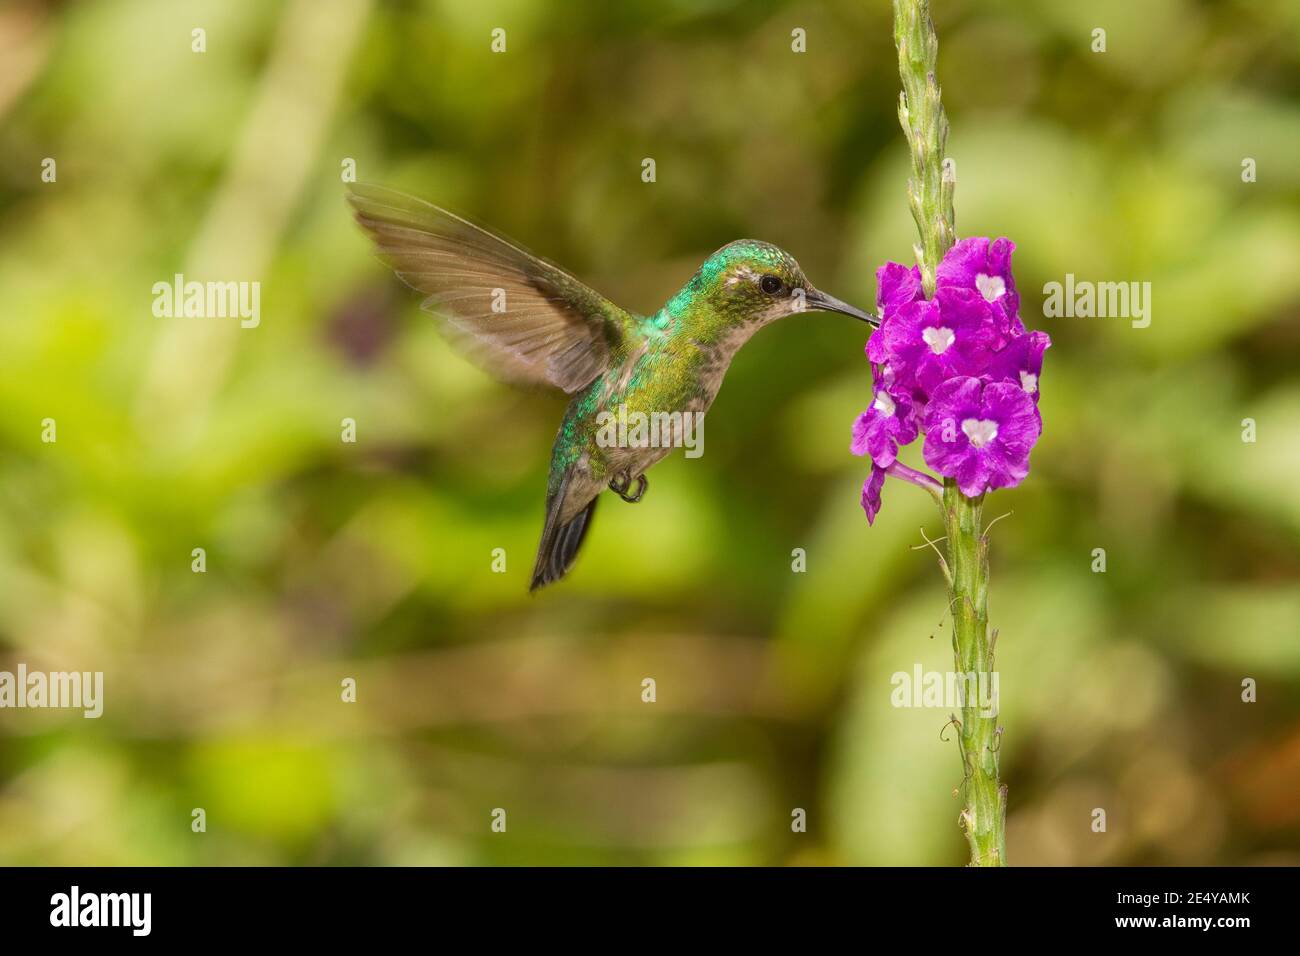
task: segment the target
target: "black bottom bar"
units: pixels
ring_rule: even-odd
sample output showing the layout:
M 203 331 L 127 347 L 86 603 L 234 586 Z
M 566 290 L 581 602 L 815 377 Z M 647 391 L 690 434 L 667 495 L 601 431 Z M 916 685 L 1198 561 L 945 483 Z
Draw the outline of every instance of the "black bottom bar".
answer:
M 210 943 L 282 940 L 299 944 L 423 937 L 435 946 L 472 933 L 487 941 L 519 933 L 533 942 L 617 939 L 608 932 L 655 936 L 680 929 L 694 938 L 763 936 L 777 930 L 818 935 L 842 929 L 863 942 L 882 932 L 916 934 L 916 945 L 946 946 L 977 922 L 990 945 L 1100 936 L 1141 940 L 1185 940 L 1193 935 L 1225 943 L 1262 929 L 1279 932 L 1292 921 L 1295 869 L 1011 869 L 1000 871 L 893 869 L 673 870 L 479 869 L 48 869 L 0 870 L 0 919 L 6 940 L 76 938 L 79 944 L 143 939 Z

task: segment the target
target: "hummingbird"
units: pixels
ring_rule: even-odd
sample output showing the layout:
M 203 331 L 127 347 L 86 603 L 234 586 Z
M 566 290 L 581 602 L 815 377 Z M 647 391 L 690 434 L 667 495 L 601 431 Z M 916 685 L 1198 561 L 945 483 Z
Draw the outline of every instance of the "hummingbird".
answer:
M 567 272 L 510 241 L 433 204 L 381 186 L 358 183 L 349 185 L 348 197 L 356 219 L 399 278 L 423 296 L 422 308 L 438 317 L 443 335 L 485 370 L 510 383 L 556 388 L 571 396 L 553 447 L 547 486 L 544 522 L 529 591 L 561 579 L 571 568 L 590 526 L 598 497 L 607 487 L 628 503 L 642 500 L 648 486 L 645 471 L 672 451 L 672 443 L 610 442 L 610 416 L 682 415 L 681 421 L 702 421 L 737 351 L 761 328 L 781 318 L 808 310 L 841 313 L 876 327 L 878 318 L 814 288 L 790 254 L 767 242 L 745 239 L 730 242 L 709 256 L 690 279 L 656 313 L 640 315 L 620 307 Z

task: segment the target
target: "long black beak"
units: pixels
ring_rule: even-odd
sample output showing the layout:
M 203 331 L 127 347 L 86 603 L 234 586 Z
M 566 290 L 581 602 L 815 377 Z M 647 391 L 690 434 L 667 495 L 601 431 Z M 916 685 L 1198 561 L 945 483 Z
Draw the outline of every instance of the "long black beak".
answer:
M 807 292 L 805 299 L 805 305 L 807 309 L 844 314 L 865 322 L 875 327 L 879 327 L 879 319 L 874 315 L 863 311 L 819 290 L 812 289 Z

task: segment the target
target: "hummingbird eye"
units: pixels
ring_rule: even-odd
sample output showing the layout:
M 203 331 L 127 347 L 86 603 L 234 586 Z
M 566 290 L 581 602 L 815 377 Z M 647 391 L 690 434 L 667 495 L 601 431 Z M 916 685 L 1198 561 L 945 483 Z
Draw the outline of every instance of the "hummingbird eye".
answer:
M 778 276 L 770 274 L 762 276 L 760 280 L 760 287 L 763 292 L 769 295 L 775 295 L 782 291 L 784 284 Z

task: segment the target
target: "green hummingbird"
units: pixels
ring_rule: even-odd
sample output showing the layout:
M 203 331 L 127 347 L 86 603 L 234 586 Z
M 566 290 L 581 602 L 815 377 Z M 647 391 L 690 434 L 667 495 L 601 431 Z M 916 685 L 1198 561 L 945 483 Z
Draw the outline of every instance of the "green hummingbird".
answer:
M 570 569 L 590 525 L 599 493 L 607 487 L 628 502 L 639 501 L 647 489 L 646 471 L 679 444 L 683 425 L 702 421 L 737 350 L 762 326 L 807 309 L 841 313 L 877 326 L 878 318 L 812 287 L 793 257 L 769 242 L 736 240 L 709 256 L 684 286 L 657 312 L 644 316 L 621 308 L 562 269 L 535 256 L 515 244 L 430 203 L 377 185 L 351 184 L 348 197 L 358 222 L 374 241 L 380 255 L 404 282 L 426 297 L 421 307 L 440 317 L 442 332 L 490 373 L 513 383 L 552 386 L 572 396 L 554 442 L 547 487 L 545 519 L 529 591 L 560 579 Z M 648 442 L 655 430 L 610 428 L 614 421 L 672 423 L 675 441 Z

